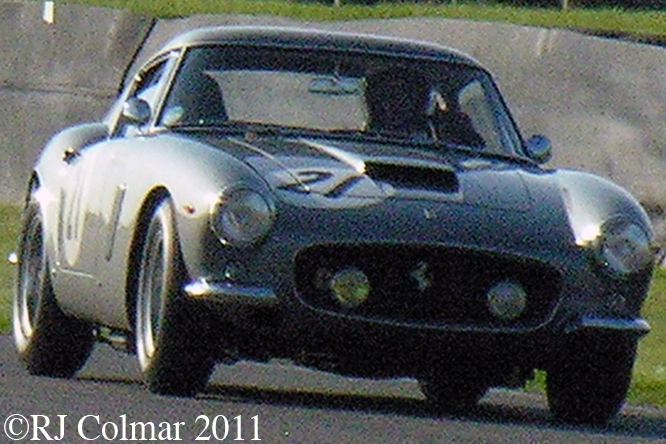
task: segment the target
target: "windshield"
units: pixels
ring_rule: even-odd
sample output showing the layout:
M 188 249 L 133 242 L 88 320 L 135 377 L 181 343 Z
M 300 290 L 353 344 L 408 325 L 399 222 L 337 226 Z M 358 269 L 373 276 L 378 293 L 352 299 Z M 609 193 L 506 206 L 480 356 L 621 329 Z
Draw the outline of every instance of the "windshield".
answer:
M 359 137 L 386 138 L 465 147 L 506 155 L 517 154 L 520 139 L 492 81 L 485 71 L 465 65 L 435 60 L 344 52 L 289 50 L 263 47 L 207 46 L 194 48 L 187 51 L 161 113 L 160 124 L 169 127 L 218 127 L 248 125 L 276 130 L 284 129 Z

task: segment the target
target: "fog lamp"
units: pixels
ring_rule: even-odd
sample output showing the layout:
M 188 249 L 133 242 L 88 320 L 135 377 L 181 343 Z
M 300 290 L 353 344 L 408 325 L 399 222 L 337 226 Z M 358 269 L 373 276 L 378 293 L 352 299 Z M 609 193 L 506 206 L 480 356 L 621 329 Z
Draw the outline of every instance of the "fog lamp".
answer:
M 496 283 L 487 293 L 487 297 L 488 307 L 492 314 L 502 320 L 513 320 L 522 315 L 526 307 L 527 301 L 527 294 L 521 285 L 509 280 Z
M 357 307 L 367 300 L 371 289 L 368 277 L 361 271 L 356 268 L 347 268 L 336 272 L 331 279 L 329 285 L 335 299 L 343 306 L 347 308 L 353 308 Z

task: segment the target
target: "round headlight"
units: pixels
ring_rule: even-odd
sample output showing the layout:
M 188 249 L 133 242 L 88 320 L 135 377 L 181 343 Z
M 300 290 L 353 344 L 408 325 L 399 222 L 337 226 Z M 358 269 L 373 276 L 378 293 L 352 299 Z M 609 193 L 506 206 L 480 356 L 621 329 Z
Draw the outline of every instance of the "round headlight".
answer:
M 616 277 L 624 277 L 644 270 L 649 267 L 654 259 L 654 255 L 650 243 L 649 235 L 640 226 L 623 219 L 615 219 L 608 222 L 602 227 L 597 249 L 598 259 L 603 267 Z
M 274 215 L 274 207 L 271 201 L 258 192 L 248 189 L 241 188 L 226 191 L 213 209 L 211 223 L 214 231 L 223 243 L 238 246 L 245 246 L 256 242 L 265 236 L 272 226 Z

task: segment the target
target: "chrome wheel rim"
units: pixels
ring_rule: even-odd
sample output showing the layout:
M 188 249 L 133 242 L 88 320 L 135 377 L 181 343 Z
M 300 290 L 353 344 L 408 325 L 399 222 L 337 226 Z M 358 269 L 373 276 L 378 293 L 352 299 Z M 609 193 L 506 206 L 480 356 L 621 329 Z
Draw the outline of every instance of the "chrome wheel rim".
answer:
M 142 255 L 139 279 L 137 326 L 137 351 L 142 369 L 148 368 L 157 351 L 164 309 L 165 293 L 167 286 L 165 281 L 166 275 L 165 251 L 163 226 L 160 219 L 160 223 L 152 223 L 149 229 Z
M 43 246 L 41 220 L 37 217 L 33 217 L 26 228 L 20 252 L 18 286 L 14 305 L 15 331 L 17 338 L 24 341 L 30 339 L 33 335 L 38 315 L 39 307 L 43 292 L 46 275 L 46 264 Z

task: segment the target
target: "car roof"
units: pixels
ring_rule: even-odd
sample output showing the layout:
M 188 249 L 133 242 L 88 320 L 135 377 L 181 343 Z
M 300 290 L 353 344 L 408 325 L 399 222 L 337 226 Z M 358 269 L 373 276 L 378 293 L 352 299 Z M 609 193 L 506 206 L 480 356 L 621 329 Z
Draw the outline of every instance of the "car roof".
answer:
M 240 45 L 300 49 L 316 49 L 370 53 L 418 58 L 439 59 L 464 64 L 481 68 L 478 62 L 466 55 L 451 48 L 433 43 L 399 38 L 356 33 L 319 30 L 309 28 L 260 26 L 220 26 L 193 29 L 177 36 L 168 42 L 159 52 L 162 53 L 185 47 L 218 44 Z

